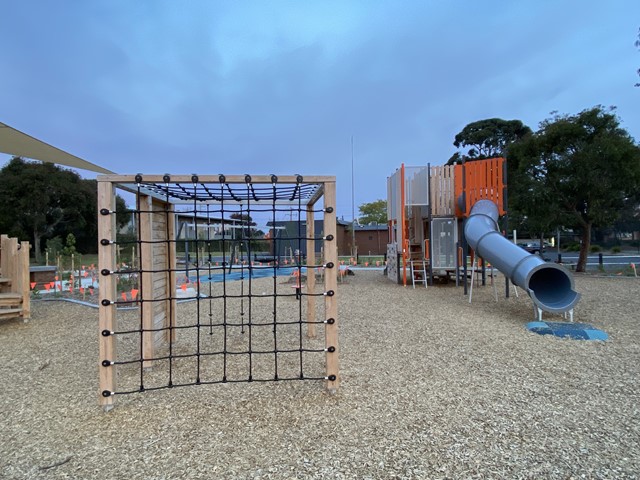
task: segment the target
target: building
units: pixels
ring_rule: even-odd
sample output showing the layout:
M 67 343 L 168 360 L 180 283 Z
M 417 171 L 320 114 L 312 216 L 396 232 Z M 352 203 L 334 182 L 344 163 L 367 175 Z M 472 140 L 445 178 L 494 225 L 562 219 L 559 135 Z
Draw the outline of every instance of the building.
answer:
M 389 241 L 388 225 L 384 224 L 372 223 L 366 225 L 362 225 L 355 223 L 355 242 L 357 255 L 386 255 L 387 251 L 387 245 Z M 344 242 L 341 250 L 345 253 L 340 253 L 340 255 L 352 255 L 352 250 L 353 234 L 350 222 L 346 227 Z

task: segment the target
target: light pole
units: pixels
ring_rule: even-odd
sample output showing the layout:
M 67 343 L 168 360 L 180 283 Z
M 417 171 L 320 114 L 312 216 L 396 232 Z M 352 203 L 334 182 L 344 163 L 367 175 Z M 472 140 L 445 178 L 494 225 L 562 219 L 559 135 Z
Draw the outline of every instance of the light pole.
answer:
M 351 137 L 351 148 L 352 186 L 352 250 L 352 257 L 357 257 L 357 251 L 355 241 L 355 197 L 354 164 L 354 145 L 353 134 Z

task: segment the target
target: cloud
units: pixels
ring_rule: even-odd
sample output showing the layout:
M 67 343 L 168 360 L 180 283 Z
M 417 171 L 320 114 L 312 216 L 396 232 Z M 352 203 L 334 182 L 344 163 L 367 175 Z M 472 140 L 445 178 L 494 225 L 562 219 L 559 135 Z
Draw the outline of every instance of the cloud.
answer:
M 452 138 L 469 122 L 490 117 L 517 118 L 534 127 L 553 110 L 572 113 L 599 103 L 615 105 L 633 136 L 640 134 L 640 114 L 636 108 L 639 91 L 631 86 L 640 57 L 633 47 L 640 7 L 635 1 L 579 8 L 577 3 L 482 2 L 453 4 L 442 2 L 265 2 L 78 1 L 60 3 L 41 1 L 7 3 L 0 27 L 10 42 L 0 54 L 0 91 L 3 96 L 3 121 L 68 151 L 119 172 L 332 174 L 338 177 L 339 211 L 350 217 L 351 191 L 351 138 L 353 134 L 356 172 L 356 204 L 386 197 L 386 178 L 401 164 L 443 164 L 453 152 Z

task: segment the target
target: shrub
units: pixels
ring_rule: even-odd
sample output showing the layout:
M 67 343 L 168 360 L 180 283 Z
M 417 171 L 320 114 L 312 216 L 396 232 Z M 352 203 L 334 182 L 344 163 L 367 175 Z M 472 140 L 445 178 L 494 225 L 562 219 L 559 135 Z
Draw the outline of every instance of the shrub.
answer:
M 62 239 L 58 236 L 46 240 L 46 248 L 48 251 L 51 259 L 55 259 L 62 252 L 63 248 L 63 244 Z
M 580 251 L 580 244 L 578 243 L 571 243 L 566 249 L 566 251 L 571 252 L 576 252 Z
M 621 253 L 621 248 L 619 246 L 615 246 L 611 248 L 611 252 L 615 254 L 620 253 Z
M 597 253 L 601 251 L 601 247 L 598 245 L 595 244 L 590 246 L 590 252 L 593 253 Z

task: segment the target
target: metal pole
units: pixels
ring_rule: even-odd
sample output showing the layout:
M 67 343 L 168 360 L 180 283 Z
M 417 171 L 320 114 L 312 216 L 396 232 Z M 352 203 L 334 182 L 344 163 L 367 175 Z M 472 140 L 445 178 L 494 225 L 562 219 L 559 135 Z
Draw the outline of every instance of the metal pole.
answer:
M 351 256 L 354 257 L 356 256 L 355 232 L 355 197 L 354 162 L 354 140 L 352 134 L 351 139 L 351 148 L 352 186 L 352 249 Z

